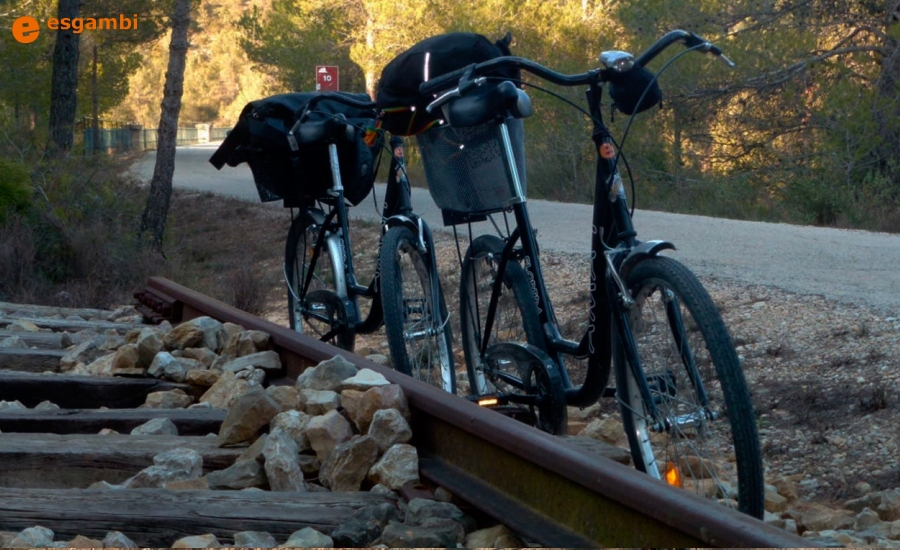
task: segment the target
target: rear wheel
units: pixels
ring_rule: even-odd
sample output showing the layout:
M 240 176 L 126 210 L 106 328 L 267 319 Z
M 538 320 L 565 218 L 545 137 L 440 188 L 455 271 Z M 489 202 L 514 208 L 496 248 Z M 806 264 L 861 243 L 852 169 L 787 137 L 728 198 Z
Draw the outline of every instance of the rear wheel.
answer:
M 393 367 L 399 371 L 451 393 L 456 393 L 456 379 L 452 353 L 452 337 L 445 300 L 438 281 L 433 287 L 431 278 L 437 276 L 431 269 L 429 257 L 419 251 L 416 237 L 410 229 L 400 226 L 389 229 L 381 244 L 380 271 L 381 297 L 385 329 L 390 349 Z M 439 310 L 435 311 L 433 292 L 437 289 Z
M 526 270 L 517 262 L 507 262 L 504 268 L 490 332 L 487 327 L 489 309 L 495 281 L 498 277 L 504 242 L 496 236 L 484 235 L 475 239 L 470 246 L 463 263 L 460 287 L 460 321 L 471 394 L 475 396 L 512 396 L 511 405 L 528 409 L 528 414 L 539 428 L 556 434 L 565 429 L 566 412 L 562 381 L 556 366 L 547 358 L 538 313 Z M 503 345 L 508 343 L 520 345 L 529 344 L 528 349 L 517 350 Z M 486 332 L 488 341 L 484 347 Z
M 323 227 L 312 211 L 306 211 L 297 216 L 292 223 L 288 236 L 285 255 L 285 274 L 288 287 L 288 310 L 290 326 L 293 330 L 321 340 L 337 329 L 326 341 L 343 349 L 353 351 L 356 336 L 348 328 L 348 318 L 342 297 L 346 296 L 345 280 L 343 276 L 343 261 L 340 255 L 340 247 L 335 245 L 332 234 L 325 228 L 320 248 L 316 249 L 319 237 L 323 232 Z
M 748 389 L 733 343 L 713 301 L 694 275 L 681 264 L 668 257 L 653 257 L 640 262 L 627 276 L 625 282 L 635 303 L 627 318 L 641 368 L 640 374 L 630 363 L 618 337 L 613 337 L 617 395 L 634 462 L 638 469 L 672 484 L 761 518 L 764 504 L 763 472 L 754 413 Z M 646 377 L 649 397 L 659 413 L 654 420 L 642 394 L 638 376 Z

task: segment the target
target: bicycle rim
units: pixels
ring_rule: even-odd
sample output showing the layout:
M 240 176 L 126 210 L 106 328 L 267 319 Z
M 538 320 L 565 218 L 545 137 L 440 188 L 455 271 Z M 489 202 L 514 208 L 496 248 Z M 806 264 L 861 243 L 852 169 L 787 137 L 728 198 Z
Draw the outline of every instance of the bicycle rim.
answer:
M 745 381 L 730 338 L 710 298 L 687 269 L 668 258 L 655 258 L 638 265 L 626 281 L 636 303 L 629 313 L 628 320 L 644 376 L 659 414 L 656 419 L 650 417 L 649 409 L 642 398 L 634 367 L 625 359 L 625 353 L 617 337 L 615 353 L 617 392 L 623 421 L 636 467 L 661 480 L 758 517 L 763 515 L 762 469 L 754 417 Z
M 472 244 L 464 262 L 460 285 L 460 307 L 462 338 L 470 385 L 470 395 L 485 395 L 524 392 L 527 384 L 522 378 L 517 366 L 513 364 L 492 367 L 485 362 L 481 348 L 485 333 L 489 306 L 493 287 L 498 275 L 500 258 L 503 248 L 503 241 L 491 235 L 478 237 Z M 519 264 L 510 262 L 505 265 L 503 278 L 490 332 L 487 339 L 488 346 L 503 342 L 528 343 L 540 349 L 544 349 L 542 334 L 539 326 L 537 310 L 525 272 Z
M 343 278 L 339 272 L 343 262 L 333 255 L 326 239 L 319 251 L 318 257 L 314 259 L 316 242 L 322 227 L 309 219 L 301 221 L 297 218 L 287 245 L 285 273 L 288 285 L 288 309 L 290 325 L 292 329 L 320 340 L 337 328 L 347 328 L 347 313 L 342 305 L 336 305 L 341 301 L 340 296 L 346 295 L 346 290 L 343 286 Z M 354 348 L 355 338 L 351 331 L 344 330 L 327 339 L 328 342 L 350 351 Z M 309 276 L 309 284 L 304 287 Z
M 385 327 L 391 352 L 394 368 L 415 378 L 451 393 L 456 392 L 456 382 L 452 356 L 452 341 L 446 305 L 441 292 L 438 298 L 440 311 L 435 312 L 432 291 L 431 271 L 428 264 L 428 257 L 420 253 L 417 247 L 414 234 L 404 226 L 390 229 L 383 242 L 380 274 Z

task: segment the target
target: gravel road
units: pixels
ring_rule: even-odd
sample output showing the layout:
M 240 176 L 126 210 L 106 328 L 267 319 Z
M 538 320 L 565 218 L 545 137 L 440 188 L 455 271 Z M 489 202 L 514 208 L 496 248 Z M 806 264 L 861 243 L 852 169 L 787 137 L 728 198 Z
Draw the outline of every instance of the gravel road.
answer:
M 900 235 L 731 220 L 638 210 L 635 215 L 635 224 L 642 240 L 663 239 L 673 242 L 678 249 L 673 254 L 700 275 L 746 283 L 772 286 L 803 295 L 820 295 L 827 299 L 893 311 L 900 310 Z M 254 202 L 259 200 L 247 165 L 217 171 L 207 162 L 217 145 L 179 147 L 176 157 L 175 187 L 196 189 L 241 197 Z M 570 253 L 587 253 L 589 245 L 591 206 L 530 200 L 529 211 L 543 248 Z M 441 228 L 442 224 L 439 212 L 425 189 L 414 189 L 413 206 L 435 230 Z M 133 168 L 138 176 L 149 182 L 156 153 L 150 153 Z M 378 219 L 371 198 L 367 200 L 353 211 L 353 215 L 362 218 Z M 382 185 L 376 193 L 380 200 L 384 190 Z

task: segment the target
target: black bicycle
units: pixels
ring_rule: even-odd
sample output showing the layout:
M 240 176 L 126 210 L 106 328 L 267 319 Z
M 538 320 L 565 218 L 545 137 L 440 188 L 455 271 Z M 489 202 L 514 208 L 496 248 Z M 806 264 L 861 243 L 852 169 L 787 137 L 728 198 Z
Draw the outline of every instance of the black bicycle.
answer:
M 391 138 L 391 163 L 382 215 L 383 221 L 378 266 L 369 286 L 360 285 L 355 274 L 350 236 L 348 208 L 339 170 L 332 168 L 332 188 L 313 205 L 304 205 L 294 219 L 288 235 L 285 257 L 285 271 L 291 327 L 352 351 L 356 333 L 373 333 L 384 325 L 394 369 L 454 393 L 456 380 L 451 350 L 452 338 L 447 309 L 439 282 L 431 232 L 427 224 L 413 212 L 404 164 L 402 138 Z M 318 121 L 308 118 L 319 102 L 311 102 L 290 132 L 302 145 L 325 139 L 327 143 L 331 167 L 339 167 L 338 141 L 364 129 L 330 116 Z M 342 94 L 322 94 L 319 100 L 338 101 L 358 108 L 375 109 L 371 102 L 355 103 Z M 360 297 L 373 300 L 368 315 L 363 319 L 358 301 Z
M 360 203 L 371 192 L 385 136 L 377 127 L 375 104 L 364 94 L 325 92 L 285 94 L 252 103 L 241 117 L 246 127 L 238 137 L 240 154 L 228 162 L 233 165 L 247 160 L 263 199 L 280 198 L 292 209 L 292 221 L 286 240 L 284 268 L 290 328 L 353 352 L 357 334 L 374 333 L 384 325 L 394 369 L 453 393 L 456 389 L 449 317 L 438 276 L 431 232 L 426 222 L 412 211 L 401 137 L 390 138 L 391 163 L 383 207 L 378 260 L 371 283 L 363 286 L 357 278 L 350 232 L 349 208 Z M 367 314 L 363 315 L 360 298 L 372 301 Z
M 675 248 L 669 241 L 638 241 L 618 167 L 621 156 L 601 113 L 601 93 L 607 83 L 615 107 L 632 116 L 657 104 L 661 98 L 654 74 L 644 67 L 670 45 L 681 42 L 690 50 L 712 53 L 727 61 L 718 47 L 691 33 L 673 30 L 638 57 L 614 50 L 600 55 L 601 67 L 581 74 L 563 75 L 528 59 L 506 56 L 473 65 L 423 82 L 419 92 L 435 98 L 428 110 L 441 109 L 446 125 L 418 136 L 429 184 L 437 202 L 456 223 L 469 223 L 469 245 L 462 264 L 460 291 L 461 330 L 471 392 L 480 403 L 525 409 L 537 427 L 552 433 L 563 433 L 567 423 L 567 406 L 585 407 L 607 396 L 616 398 L 635 467 L 649 475 L 761 517 L 764 503 L 763 472 L 754 412 L 748 389 L 731 337 L 708 293 L 687 267 L 661 252 Z M 535 234 L 529 219 L 525 191 L 522 119 L 533 113 L 529 96 L 516 84 L 483 76 L 504 68 L 517 68 L 555 85 L 587 87 L 585 114 L 592 120 L 597 159 L 592 237 L 589 318 L 585 332 L 577 342 L 563 338 L 544 280 Z M 490 218 L 496 231 L 473 239 L 471 222 Z M 615 371 L 615 387 L 608 387 L 610 372 Z

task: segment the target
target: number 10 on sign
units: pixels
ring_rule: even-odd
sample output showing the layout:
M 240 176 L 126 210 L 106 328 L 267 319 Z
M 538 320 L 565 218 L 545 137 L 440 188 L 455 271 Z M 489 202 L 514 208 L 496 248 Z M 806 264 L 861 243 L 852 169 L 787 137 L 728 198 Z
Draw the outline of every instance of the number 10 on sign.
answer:
M 339 68 L 336 66 L 316 66 L 316 91 L 339 91 Z

